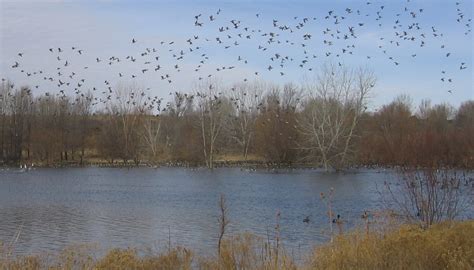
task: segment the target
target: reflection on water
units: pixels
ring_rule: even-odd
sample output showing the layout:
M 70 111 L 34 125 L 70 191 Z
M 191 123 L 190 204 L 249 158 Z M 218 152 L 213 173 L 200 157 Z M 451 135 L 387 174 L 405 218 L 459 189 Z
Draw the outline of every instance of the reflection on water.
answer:
M 217 237 L 218 199 L 221 193 L 226 195 L 230 213 L 229 234 L 248 231 L 266 237 L 274 228 L 276 211 L 281 211 L 281 233 L 287 249 L 293 252 L 326 240 L 327 222 L 326 210 L 320 200 L 319 193 L 328 191 L 331 186 L 335 188 L 334 211 L 345 219 L 349 228 L 360 221 L 360 216 L 364 210 L 377 208 L 378 198 L 377 185 L 380 186 L 394 175 L 373 170 L 344 174 L 327 174 L 313 170 L 299 170 L 274 172 L 262 171 L 250 172 L 237 169 L 218 169 L 213 172 L 203 169 L 164 168 L 156 169 L 147 168 L 129 169 L 84 168 L 38 169 L 23 173 L 12 170 L 0 171 L 0 241 L 8 244 L 18 231 L 22 230 L 15 248 L 15 253 L 54 252 L 73 244 L 84 243 L 94 243 L 103 248 L 118 247 L 165 247 L 171 234 L 172 245 L 184 245 L 202 253 L 214 251 Z M 303 219 L 309 215 L 310 223 L 304 223 Z

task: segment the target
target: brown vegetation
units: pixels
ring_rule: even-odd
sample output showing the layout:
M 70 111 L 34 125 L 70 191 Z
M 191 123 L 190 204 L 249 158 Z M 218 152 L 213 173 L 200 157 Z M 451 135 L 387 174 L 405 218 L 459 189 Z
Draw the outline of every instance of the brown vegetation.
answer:
M 58 165 L 81 164 L 99 160 L 111 163 L 119 161 L 124 164 L 167 163 L 214 166 L 219 157 L 233 156 L 244 162 L 250 157 L 274 165 L 294 165 L 305 164 L 333 169 L 362 165 L 387 166 L 407 165 L 428 167 L 433 166 L 463 167 L 472 168 L 474 164 L 474 101 L 466 101 L 457 109 L 446 104 L 432 105 L 426 100 L 415 111 L 408 96 L 402 96 L 375 112 L 367 112 L 366 107 L 369 90 L 375 85 L 375 79 L 369 71 L 347 69 L 329 66 L 313 82 L 309 81 L 301 87 L 290 84 L 281 87 L 260 82 L 240 84 L 227 87 L 215 80 L 198 85 L 193 93 L 175 92 L 167 105 L 159 97 L 149 98 L 141 88 L 135 85 L 118 85 L 106 100 L 88 93 L 72 97 L 48 94 L 33 96 L 29 88 L 13 89 L 8 81 L 0 84 L 0 164 L 21 164 Z
M 57 256 L 22 256 L 18 257 L 6 256 L 5 251 L 0 250 L 0 268 L 13 270 L 22 269 L 28 270 L 45 269 L 159 269 L 173 270 L 204 269 L 212 270 L 223 269 L 264 269 L 268 270 L 277 269 L 419 269 L 472 269 L 474 265 L 474 221 L 469 221 L 436 224 L 428 229 L 423 229 L 418 226 L 404 225 L 388 231 L 373 231 L 369 233 L 363 230 L 337 236 L 333 242 L 316 247 L 305 262 L 298 263 L 280 247 L 275 244 L 258 237 L 247 234 L 231 237 L 222 241 L 221 252 L 215 256 L 200 257 L 195 255 L 189 250 L 178 247 L 170 249 L 163 253 L 157 253 L 146 255 L 140 255 L 135 249 L 113 249 L 104 256 L 97 259 L 93 251 L 82 248 L 74 248 L 66 250 Z
M 446 221 L 452 221 L 467 207 L 473 202 L 469 195 L 472 190 L 469 186 L 470 182 L 465 172 L 461 172 L 444 168 L 430 168 L 417 169 L 409 167 L 404 167 L 399 170 L 399 176 L 395 184 L 386 182 L 385 187 L 388 194 L 388 201 L 386 204 L 396 208 L 409 224 L 418 224 L 423 228 L 427 228 L 434 224 Z
M 361 123 L 362 134 L 357 150 L 359 162 L 363 164 L 394 165 L 401 165 L 431 167 L 443 166 L 472 168 L 474 164 L 474 101 L 466 101 L 457 110 L 446 104 L 431 106 L 429 101 L 422 102 L 418 111 L 413 111 L 410 99 L 406 96 L 401 96 L 389 104 L 384 106 L 377 112 L 371 115 L 366 115 Z
M 403 226 L 388 233 L 371 233 L 367 235 L 362 232 L 355 232 L 335 238 L 335 242 L 316 248 L 312 257 L 310 269 L 472 269 L 474 265 L 474 252 L 472 248 L 474 244 L 474 221 L 465 221 L 467 222 L 438 224 L 425 231 L 417 226 Z

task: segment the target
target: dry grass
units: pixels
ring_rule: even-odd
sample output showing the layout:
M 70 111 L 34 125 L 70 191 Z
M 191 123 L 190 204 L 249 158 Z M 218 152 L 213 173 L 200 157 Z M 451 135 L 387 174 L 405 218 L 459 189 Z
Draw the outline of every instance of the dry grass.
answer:
M 276 244 L 250 234 L 242 234 L 223 241 L 221 248 L 220 256 L 199 259 L 199 269 L 211 270 L 230 269 L 253 269 L 258 270 L 275 269 L 288 270 L 297 268 L 291 257 L 287 255 L 281 247 L 277 248 Z
M 229 162 L 244 162 L 249 161 L 249 162 L 253 161 L 257 161 L 264 162 L 265 161 L 264 157 L 257 155 L 253 154 L 249 154 L 245 160 L 245 157 L 241 154 L 220 154 L 222 155 L 217 155 L 215 161 L 224 162 L 228 161 Z
M 155 255 L 139 256 L 136 249 L 114 249 L 109 251 L 105 256 L 98 259 L 94 258 L 92 249 L 85 248 L 85 249 L 74 247 L 66 250 L 56 257 L 52 257 L 45 255 L 10 257 L 6 258 L 4 254 L 0 254 L 0 269 L 17 270 L 33 270 L 46 269 L 50 270 L 75 269 L 109 269 L 113 270 L 132 269 L 151 270 L 155 269 L 168 270 L 187 270 L 192 269 L 191 265 L 193 256 L 191 252 L 184 248 L 174 248 L 164 253 Z
M 154 256 L 146 256 L 142 257 L 138 256 L 136 250 L 130 249 L 121 250 L 117 249 L 111 251 L 104 257 L 97 262 L 94 269 L 137 269 L 141 269 L 145 270 L 150 269 L 175 270 L 186 270 L 191 269 L 192 257 L 192 253 L 184 248 L 175 248 L 165 253 Z
M 208 257 L 197 257 L 190 251 L 181 247 L 172 248 L 163 253 L 158 253 L 142 256 L 135 249 L 112 249 L 104 257 L 94 258 L 94 248 L 77 246 L 66 250 L 56 256 L 28 256 L 12 257 L 0 244 L 0 269 L 16 270 L 21 269 L 31 270 L 44 269 L 150 269 L 181 270 L 194 269 L 211 270 L 244 269 L 267 270 L 277 269 L 281 270 L 298 269 L 474 269 L 474 221 L 434 224 L 430 229 L 424 230 L 416 226 L 403 225 L 387 232 L 377 230 L 367 234 L 365 230 L 356 231 L 336 237 L 333 243 L 325 244 L 316 248 L 310 255 L 307 264 L 297 266 L 292 258 L 286 254 L 283 248 L 275 242 L 248 234 L 244 234 L 224 239 L 222 243 L 220 254 Z
M 430 229 L 424 230 L 417 226 L 404 225 L 388 233 L 372 233 L 368 235 L 360 231 L 350 233 L 336 238 L 334 243 L 325 245 L 315 249 L 314 253 L 311 257 L 310 269 L 474 269 L 474 221 L 465 221 L 465 222 L 434 224 Z

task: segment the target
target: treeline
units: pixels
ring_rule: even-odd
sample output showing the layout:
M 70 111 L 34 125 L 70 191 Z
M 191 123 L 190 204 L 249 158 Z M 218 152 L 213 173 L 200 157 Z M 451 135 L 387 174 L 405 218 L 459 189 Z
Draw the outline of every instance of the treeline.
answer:
M 425 166 L 438 165 L 473 168 L 474 162 L 474 101 L 466 101 L 457 109 L 447 104 L 432 105 L 425 100 L 415 109 L 408 96 L 402 96 L 375 112 L 367 111 L 368 97 L 376 82 L 374 75 L 369 71 L 361 69 L 355 70 L 328 65 L 315 78 L 306 80 L 301 86 L 287 84 L 282 87 L 261 82 L 243 83 L 227 86 L 215 79 L 196 84 L 193 91 L 171 93 L 169 102 L 147 95 L 146 91 L 135 85 L 119 84 L 112 92 L 99 97 L 90 92 L 67 96 L 61 93 L 33 96 L 28 86 L 15 90 L 10 82 L 3 82 L 0 91 L 0 163 L 7 164 L 33 163 L 47 165 L 70 163 L 83 164 L 87 162 L 121 162 L 130 164 L 176 162 L 214 167 L 216 161 L 227 160 L 292 165 L 307 164 L 332 169 L 341 169 L 349 166 L 368 165 L 389 166 L 407 164 Z
M 416 108 L 412 106 L 409 96 L 404 95 L 398 97 L 389 104 L 382 107 L 379 111 L 364 115 L 364 119 L 361 123 L 361 136 L 357 146 L 358 164 L 406 165 L 419 166 L 444 166 L 470 168 L 474 168 L 474 100 L 464 101 L 457 109 L 447 104 L 440 104 L 432 106 L 428 100 L 424 100 Z

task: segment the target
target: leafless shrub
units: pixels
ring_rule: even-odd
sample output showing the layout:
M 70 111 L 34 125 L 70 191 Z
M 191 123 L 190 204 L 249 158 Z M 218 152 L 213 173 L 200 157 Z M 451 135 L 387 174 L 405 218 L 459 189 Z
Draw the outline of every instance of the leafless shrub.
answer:
M 218 246 L 218 250 L 219 256 L 221 253 L 221 247 L 223 238 L 227 227 L 230 221 L 228 217 L 228 210 L 225 197 L 222 193 L 220 196 L 219 205 L 220 210 L 219 223 L 219 231 Z
M 423 228 L 427 228 L 436 223 L 449 220 L 454 220 L 460 213 L 466 202 L 466 197 L 464 192 L 469 192 L 469 188 L 465 173 L 460 173 L 457 171 L 446 168 L 430 168 L 418 169 L 410 167 L 400 169 L 394 187 L 393 183 L 386 183 L 385 186 L 389 196 L 390 201 L 400 212 L 403 218 L 412 223 L 418 223 Z
M 329 192 L 326 194 L 322 192 L 320 193 L 320 197 L 327 209 L 328 219 L 329 217 L 330 236 L 331 241 L 332 243 L 334 238 L 333 227 L 333 223 L 334 215 L 332 205 L 334 194 L 334 188 L 330 188 Z

